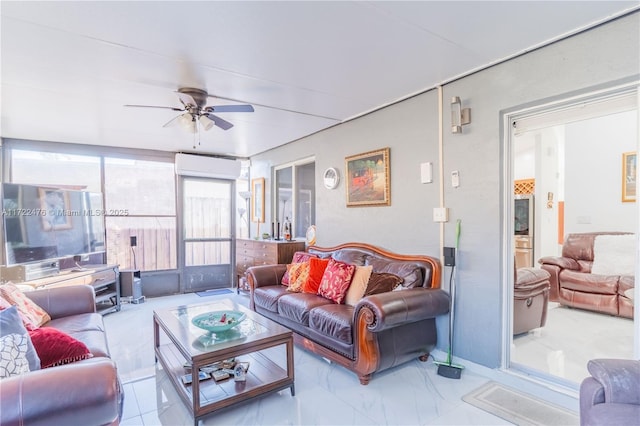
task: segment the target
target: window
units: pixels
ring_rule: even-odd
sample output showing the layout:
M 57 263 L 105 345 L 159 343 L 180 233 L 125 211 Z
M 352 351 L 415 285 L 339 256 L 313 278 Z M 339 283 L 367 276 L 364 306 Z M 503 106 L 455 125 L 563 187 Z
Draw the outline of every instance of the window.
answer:
M 293 238 L 305 237 L 308 227 L 315 224 L 315 161 L 307 159 L 301 161 L 277 167 L 275 171 L 275 182 L 274 201 L 276 221 L 282 224 L 287 217 L 292 222 Z
M 124 269 L 131 268 L 143 271 L 173 269 L 177 268 L 176 211 L 176 195 L 174 165 L 168 162 L 106 157 L 104 166 L 105 194 L 105 214 L 107 238 L 107 263 L 118 264 Z M 131 237 L 136 237 L 136 245 L 132 248 Z
M 16 183 L 39 185 L 65 186 L 72 189 L 94 192 L 102 192 L 101 185 L 100 156 L 75 155 L 60 153 L 12 149 L 11 154 L 11 182 Z

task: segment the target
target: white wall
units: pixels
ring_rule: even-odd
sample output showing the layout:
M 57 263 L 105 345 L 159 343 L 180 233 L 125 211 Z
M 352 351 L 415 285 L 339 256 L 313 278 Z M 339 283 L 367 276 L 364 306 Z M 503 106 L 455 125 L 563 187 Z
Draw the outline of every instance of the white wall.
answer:
M 618 80 L 638 77 L 640 14 L 636 13 L 448 84 L 444 88 L 444 100 L 460 95 L 464 107 L 472 107 L 472 121 L 460 136 L 445 132 L 443 165 L 445 179 L 444 200 L 450 211 L 450 222 L 445 225 L 445 246 L 455 246 L 455 220 L 463 221 L 458 262 L 457 283 L 458 294 L 455 330 L 454 355 L 491 368 L 500 366 L 502 357 L 503 301 L 504 286 L 513 280 L 502 276 L 507 254 L 503 253 L 504 243 L 512 235 L 503 235 L 503 208 L 504 156 L 501 121 L 503 113 L 547 99 L 563 97 L 576 91 L 583 92 L 595 86 L 609 85 Z M 368 242 L 402 253 L 418 253 L 439 256 L 439 226 L 431 221 L 432 207 L 439 205 L 438 176 L 432 184 L 419 184 L 419 164 L 426 161 L 434 162 L 434 171 L 439 170 L 437 96 L 434 90 L 252 158 L 252 175 L 270 177 L 270 167 L 312 154 L 316 155 L 318 245 L 331 245 L 348 241 Z M 328 167 L 337 167 L 343 175 L 345 156 L 385 147 L 391 147 L 391 207 L 346 208 L 344 182 L 335 191 L 325 190 L 321 184 L 322 172 Z M 447 321 L 438 320 L 439 350 L 447 349 Z M 452 170 L 460 171 L 460 188 L 451 188 L 449 177 Z M 445 271 L 443 287 L 447 288 L 449 270 Z M 449 114 L 445 114 L 444 127 L 449 128 Z
M 637 111 L 630 111 L 566 125 L 565 222 L 565 234 L 577 232 L 612 231 L 620 231 L 635 232 L 637 217 L 637 203 L 622 202 L 622 153 L 637 150 Z

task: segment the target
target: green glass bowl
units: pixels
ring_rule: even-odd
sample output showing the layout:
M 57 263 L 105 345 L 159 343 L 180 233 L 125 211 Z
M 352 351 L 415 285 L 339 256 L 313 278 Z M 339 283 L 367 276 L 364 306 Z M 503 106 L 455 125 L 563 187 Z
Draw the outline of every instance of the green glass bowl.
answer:
M 218 333 L 230 330 L 231 329 L 239 324 L 247 317 L 243 312 L 227 310 L 229 311 L 214 311 L 198 315 L 192 319 L 192 324 L 199 328 L 206 330 L 213 333 Z M 224 318 L 225 321 L 220 321 Z

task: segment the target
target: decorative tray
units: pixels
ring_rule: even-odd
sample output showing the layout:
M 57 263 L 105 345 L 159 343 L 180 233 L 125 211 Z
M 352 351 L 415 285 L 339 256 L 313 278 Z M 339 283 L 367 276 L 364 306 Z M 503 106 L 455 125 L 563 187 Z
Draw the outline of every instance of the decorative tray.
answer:
M 230 330 L 231 329 L 241 323 L 246 317 L 244 313 L 237 311 L 226 310 L 224 311 L 214 311 L 205 313 L 195 316 L 192 320 L 192 324 L 211 333 L 218 333 Z

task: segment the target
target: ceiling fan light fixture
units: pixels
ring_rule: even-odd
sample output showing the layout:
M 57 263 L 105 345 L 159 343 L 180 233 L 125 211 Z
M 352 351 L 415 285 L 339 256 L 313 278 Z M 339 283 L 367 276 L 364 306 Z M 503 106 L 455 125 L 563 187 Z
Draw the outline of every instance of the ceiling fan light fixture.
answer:
M 184 113 L 186 114 L 182 114 L 178 120 L 179 123 L 182 128 L 191 133 L 196 133 L 197 129 L 197 122 L 195 116 L 189 113 Z
M 205 115 L 201 115 L 199 118 L 201 124 L 204 130 L 207 131 L 211 129 L 214 126 L 215 122 Z

